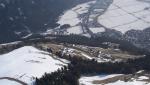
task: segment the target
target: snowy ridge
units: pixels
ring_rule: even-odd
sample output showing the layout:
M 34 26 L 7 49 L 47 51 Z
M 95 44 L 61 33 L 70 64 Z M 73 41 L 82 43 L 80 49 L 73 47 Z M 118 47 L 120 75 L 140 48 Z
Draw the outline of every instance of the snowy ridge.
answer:
M 42 51 L 39 50 L 34 47 L 30 46 L 26 46 L 15 50 L 11 52 L 6 54 L 0 55 L 0 78 L 4 77 L 8 77 L 18 79 L 28 84 L 30 84 L 34 81 L 35 77 L 36 77 L 40 78 L 45 72 L 48 73 L 56 71 L 57 69 L 62 67 L 63 65 L 67 65 L 62 62 L 53 58 L 53 57 L 49 55 L 49 53 Z M 0 85 L 1 85 L 2 80 L 0 80 Z M 5 85 L 10 85 L 6 83 Z M 10 84 L 13 85 L 17 85 L 15 84 Z

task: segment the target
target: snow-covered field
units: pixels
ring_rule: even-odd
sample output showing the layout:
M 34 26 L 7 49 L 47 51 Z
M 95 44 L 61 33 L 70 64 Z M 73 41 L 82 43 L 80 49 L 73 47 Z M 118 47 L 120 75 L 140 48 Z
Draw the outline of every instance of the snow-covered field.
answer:
M 98 20 L 100 24 L 101 24 L 108 28 L 117 30 L 122 32 L 123 33 L 127 32 L 129 30 L 133 29 L 138 30 L 142 30 L 148 27 L 150 27 L 150 3 L 146 2 L 143 1 L 145 0 L 113 0 L 113 3 L 112 3 L 104 14 L 100 16 Z
M 81 26 L 75 26 L 73 27 L 69 27 L 71 28 L 67 29 L 67 33 L 70 34 L 82 34 L 83 32 Z
M 94 33 L 98 33 L 105 32 L 105 29 L 103 27 L 99 28 L 98 27 L 96 28 L 88 28 Z
M 110 0 L 109 4 L 110 3 L 111 3 L 109 6 L 105 6 L 107 2 L 107 5 L 109 0 L 93 0 L 93 1 L 81 4 L 80 4 L 69 10 L 65 12 L 64 13 L 60 18 L 58 22 L 60 25 L 69 24 L 70 24 L 71 27 L 67 29 L 65 33 L 64 33 L 65 35 L 67 31 L 67 34 L 81 34 L 83 35 L 87 33 L 86 29 L 84 29 L 85 24 L 88 26 L 88 30 L 95 34 L 103 32 L 108 28 L 109 29 L 114 29 L 121 32 L 122 33 L 124 33 L 128 31 L 133 29 L 138 30 L 142 30 L 146 28 L 150 27 L 150 2 L 147 0 L 113 0 L 112 4 Z M 86 17 L 89 17 L 89 22 L 85 23 L 84 23 Z M 99 24 L 99 26 L 93 25 L 98 22 Z M 94 21 L 98 20 L 97 21 L 97 22 Z M 93 7 L 93 11 L 92 9 Z M 89 14 L 90 12 L 90 16 Z M 100 5 L 97 5 L 98 4 Z
M 118 80 L 117 82 L 106 84 L 104 85 L 150 85 L 150 83 L 139 81 L 133 80 L 135 81 L 127 82 Z
M 95 0 L 93 1 L 82 4 L 80 4 L 69 10 L 65 12 L 64 13 L 60 18 L 58 22 L 57 23 L 61 24 L 59 25 L 70 24 L 71 26 L 75 26 L 81 22 L 80 17 L 79 19 L 79 14 L 87 13 L 88 11 L 89 6 L 90 8 L 90 4 L 95 2 Z
M 124 81 L 119 80 L 114 82 L 99 84 L 95 84 L 92 82 L 97 81 L 102 81 L 107 79 L 117 77 L 115 76 L 119 76 L 122 74 L 112 74 L 110 75 L 105 75 L 91 76 L 86 77 L 86 76 L 81 77 L 79 80 L 80 85 L 150 85 L 150 83 L 145 81 L 141 81 L 145 79 L 150 79 L 148 77 L 144 76 L 137 77 L 139 78 L 137 79 L 132 78 L 131 80 L 126 82 Z
M 35 76 L 36 77 L 40 78 L 45 72 L 48 73 L 56 71 L 57 69 L 62 67 L 63 65 L 67 65 L 62 62 L 56 59 L 54 59 L 51 55 L 50 57 L 50 53 L 49 53 L 42 51 L 39 50 L 34 47 L 30 46 L 24 46 L 26 47 L 22 47 L 6 54 L 0 55 L 0 78 L 6 77 L 8 77 L 12 78 L 17 79 L 24 82 L 28 84 L 30 84 L 35 80 Z M 16 85 L 18 85 L 13 82 L 6 80 L 5 81 L 9 81 L 7 82 L 9 83 L 5 82 L 5 85 Z M 4 79 L 3 81 L 0 79 L 0 85 L 4 85 L 3 83 L 4 83 Z
M 97 84 L 93 84 L 91 83 L 95 80 L 103 80 L 113 77 L 120 75 L 122 74 L 113 74 L 111 75 L 105 75 L 91 76 L 84 76 L 79 79 L 79 81 L 80 85 L 83 85 L 81 84 L 86 85 L 95 85 Z
M 95 3 L 95 0 L 91 1 L 86 3 L 80 4 L 69 10 L 65 12 L 64 13 L 60 18 L 58 22 L 57 23 L 61 24 L 59 25 L 69 24 L 71 27 L 67 29 L 67 34 L 83 34 L 83 30 L 81 24 L 82 20 L 80 16 L 81 15 L 88 12 L 88 10 L 90 6 L 90 4 Z
M 80 21 L 78 18 L 78 16 L 76 12 L 72 10 L 69 10 L 65 12 L 64 15 L 63 14 L 58 22 L 60 25 L 69 24 L 72 26 L 73 26 L 77 25 Z

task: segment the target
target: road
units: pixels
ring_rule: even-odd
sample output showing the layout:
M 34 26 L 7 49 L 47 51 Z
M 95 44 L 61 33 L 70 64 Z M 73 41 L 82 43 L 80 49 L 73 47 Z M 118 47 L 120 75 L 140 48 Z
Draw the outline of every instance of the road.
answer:
M 18 79 L 7 77 L 0 77 L 0 81 L 1 80 L 7 79 L 6 80 L 14 81 L 21 84 L 22 85 L 28 85 L 28 84 Z

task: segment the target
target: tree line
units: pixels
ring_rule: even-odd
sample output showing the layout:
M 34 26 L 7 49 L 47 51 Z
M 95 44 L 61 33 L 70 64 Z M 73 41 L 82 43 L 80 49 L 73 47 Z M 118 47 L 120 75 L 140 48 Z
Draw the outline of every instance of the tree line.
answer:
M 109 42 L 119 44 L 119 49 L 124 50 L 122 51 L 126 51 L 133 54 L 147 54 L 147 50 L 136 47 L 135 45 L 130 42 L 126 40 L 116 38 L 105 36 L 90 37 L 90 38 L 83 36 L 73 34 L 69 35 L 66 35 L 58 36 L 54 39 L 52 40 L 60 43 L 62 43 L 77 44 L 90 46 L 97 47 L 108 48 L 109 46 L 102 43 L 105 42 Z
M 145 70 L 150 71 L 150 62 L 149 64 L 150 59 L 150 55 L 146 55 L 145 57 L 133 60 L 134 59 L 129 59 L 128 61 L 124 62 L 117 62 L 113 63 L 111 62 L 103 63 L 99 63 L 93 59 L 94 60 L 87 60 L 80 58 L 76 56 L 74 57 L 64 56 L 65 58 L 70 60 L 71 61 L 70 64 L 68 64 L 67 68 L 66 66 L 61 69 L 59 69 L 55 72 L 49 73 L 47 73 L 40 78 L 38 79 L 37 77 L 36 80 L 35 85 L 79 85 L 78 79 L 82 76 L 80 75 L 97 74 L 132 74 L 140 70 Z

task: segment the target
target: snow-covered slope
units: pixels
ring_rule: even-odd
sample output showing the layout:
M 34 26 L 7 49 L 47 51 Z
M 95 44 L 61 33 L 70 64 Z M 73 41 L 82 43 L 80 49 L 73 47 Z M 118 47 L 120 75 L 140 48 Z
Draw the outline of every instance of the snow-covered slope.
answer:
M 26 46 L 15 50 L 11 52 L 6 54 L 0 55 L 0 85 L 2 85 L 1 82 L 1 78 L 6 77 L 17 79 L 24 82 L 28 84 L 31 84 L 34 80 L 35 76 L 36 77 L 40 78 L 46 71 L 48 73 L 56 71 L 57 69 L 62 67 L 63 65 L 67 65 L 62 62 L 58 60 L 57 60 L 51 56 L 50 55 L 49 53 L 42 51 L 39 50 L 31 46 Z M 10 84 L 13 85 L 17 85 L 15 84 Z M 6 83 L 5 85 L 7 85 Z

